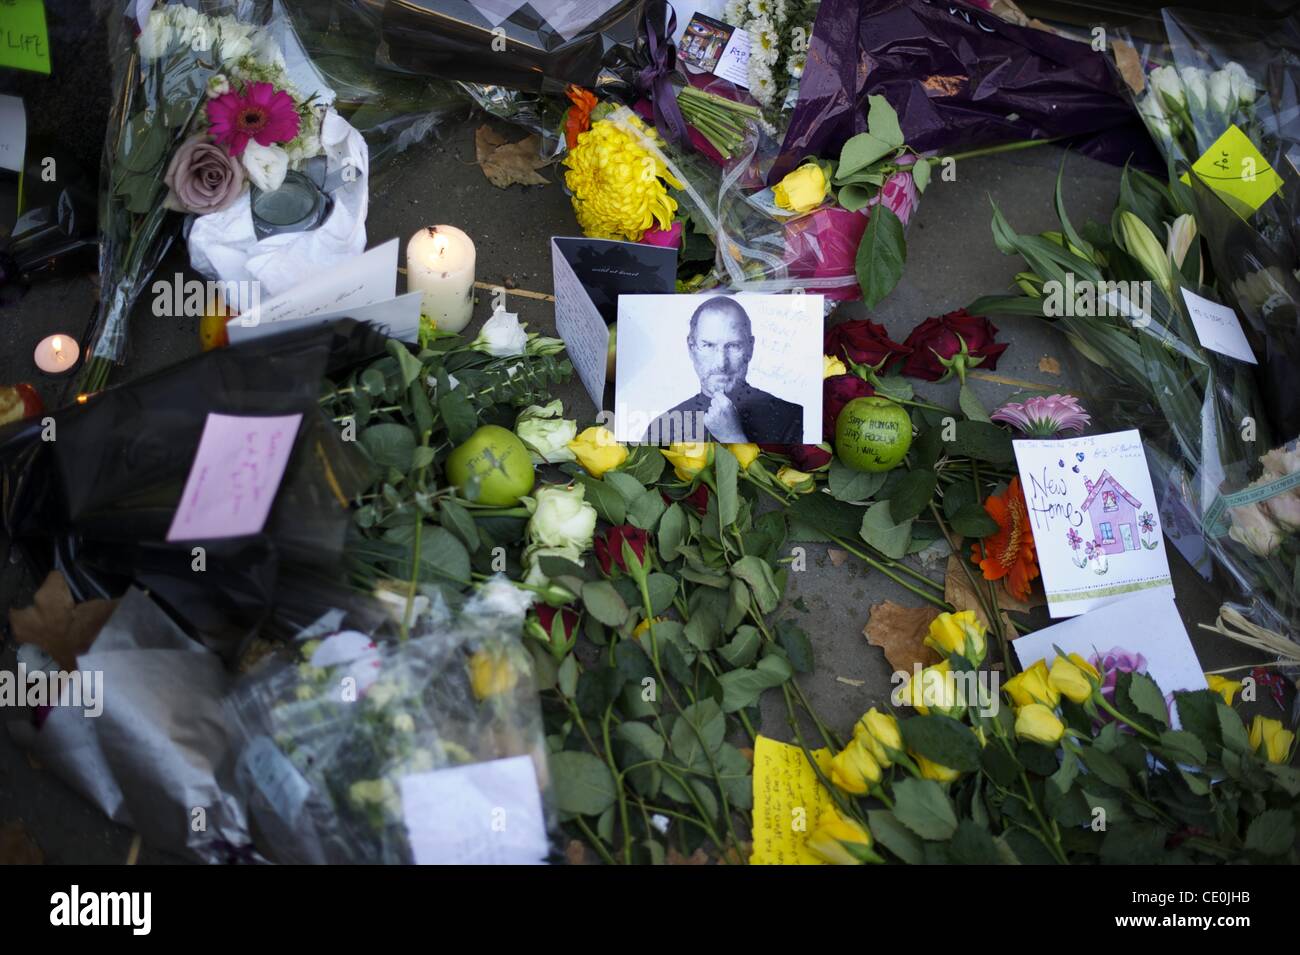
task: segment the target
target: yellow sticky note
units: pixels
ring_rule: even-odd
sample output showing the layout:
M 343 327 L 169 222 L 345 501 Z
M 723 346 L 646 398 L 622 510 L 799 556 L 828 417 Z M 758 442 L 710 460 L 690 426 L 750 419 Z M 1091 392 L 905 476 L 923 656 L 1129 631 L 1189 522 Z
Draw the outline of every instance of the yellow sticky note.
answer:
M 816 826 L 823 810 L 834 803 L 800 747 L 773 740 L 759 735 L 755 741 L 753 779 L 753 847 L 750 864 L 824 864 L 805 847 L 805 842 Z M 828 749 L 820 749 L 810 753 L 824 774 L 829 774 L 832 755 Z
M 1281 187 L 1282 179 L 1272 168 L 1246 134 L 1237 125 L 1231 125 L 1219 138 L 1192 166 L 1199 176 L 1243 218 L 1248 218 Z M 1183 174 L 1182 182 L 1190 184 L 1189 175 Z
M 48 34 L 45 15 L 44 0 L 0 0 L 0 67 L 10 67 L 47 74 L 51 73 Z

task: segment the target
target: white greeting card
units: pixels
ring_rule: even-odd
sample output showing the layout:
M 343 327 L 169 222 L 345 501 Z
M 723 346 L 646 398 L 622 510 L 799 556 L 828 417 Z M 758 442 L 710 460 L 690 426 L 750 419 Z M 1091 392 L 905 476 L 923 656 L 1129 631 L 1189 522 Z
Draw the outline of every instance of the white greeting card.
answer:
M 1159 589 L 1171 597 L 1173 593 L 1157 502 L 1139 432 L 1128 431 L 1058 440 L 1020 440 L 1013 443 L 1051 617 L 1072 617 L 1140 590 Z
M 1258 363 L 1249 344 L 1235 310 L 1198 295 L 1184 288 L 1182 293 L 1199 340 L 1203 346 L 1219 353 L 1253 364 Z

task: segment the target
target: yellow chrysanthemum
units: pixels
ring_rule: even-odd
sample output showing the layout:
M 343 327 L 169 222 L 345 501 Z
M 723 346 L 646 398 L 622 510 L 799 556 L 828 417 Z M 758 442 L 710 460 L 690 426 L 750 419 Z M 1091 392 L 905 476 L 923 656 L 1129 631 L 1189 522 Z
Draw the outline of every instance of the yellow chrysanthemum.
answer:
M 684 185 L 674 177 L 660 158 L 646 149 L 636 135 L 620 125 L 625 122 L 653 140 L 655 133 L 633 115 L 618 121 L 600 120 L 579 136 L 575 147 L 564 160 L 566 167 L 565 182 L 572 194 L 572 202 L 579 225 L 588 237 L 639 241 L 647 230 L 655 227 L 668 229 L 678 204 L 667 192 L 665 182 L 679 189 Z

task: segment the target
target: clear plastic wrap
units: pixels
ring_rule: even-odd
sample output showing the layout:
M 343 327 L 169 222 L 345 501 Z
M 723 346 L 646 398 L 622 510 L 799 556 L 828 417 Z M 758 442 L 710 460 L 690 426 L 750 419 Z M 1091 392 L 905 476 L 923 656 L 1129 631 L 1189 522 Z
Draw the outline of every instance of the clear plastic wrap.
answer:
M 437 595 L 415 619 L 410 638 L 402 642 L 383 631 L 359 630 L 343 611 L 331 611 L 297 635 L 293 662 L 273 661 L 249 674 L 227 699 L 226 708 L 236 747 L 234 779 L 246 803 L 255 841 L 274 860 L 289 863 L 397 863 L 470 861 L 454 849 L 414 843 L 419 810 L 403 800 L 410 779 L 452 768 L 522 757 L 531 760 L 540 793 L 548 788 L 546 745 L 530 658 L 521 638 L 526 597 L 500 576 L 487 584 L 458 610 L 450 610 Z M 545 826 L 503 825 L 489 839 L 473 841 L 469 832 L 460 850 L 483 862 L 502 859 L 541 861 L 547 850 L 545 832 L 554 822 L 544 809 Z M 472 783 L 462 781 L 461 799 L 475 799 Z

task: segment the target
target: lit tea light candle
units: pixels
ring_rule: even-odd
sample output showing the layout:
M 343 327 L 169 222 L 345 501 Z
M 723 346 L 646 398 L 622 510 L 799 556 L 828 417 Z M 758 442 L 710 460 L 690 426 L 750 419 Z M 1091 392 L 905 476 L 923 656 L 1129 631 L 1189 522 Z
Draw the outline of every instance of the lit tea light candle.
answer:
M 420 230 L 409 240 L 406 252 L 408 291 L 419 291 L 423 293 L 421 308 L 422 315 L 432 320 L 440 331 L 459 332 L 471 321 L 473 309 L 476 253 L 474 243 L 465 232 L 453 226 L 439 225 Z
M 34 355 L 35 364 L 43 372 L 54 375 L 66 373 L 76 366 L 80 352 L 79 346 L 73 337 L 65 334 L 55 334 L 42 339 L 36 347 Z

